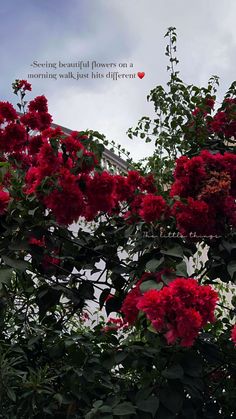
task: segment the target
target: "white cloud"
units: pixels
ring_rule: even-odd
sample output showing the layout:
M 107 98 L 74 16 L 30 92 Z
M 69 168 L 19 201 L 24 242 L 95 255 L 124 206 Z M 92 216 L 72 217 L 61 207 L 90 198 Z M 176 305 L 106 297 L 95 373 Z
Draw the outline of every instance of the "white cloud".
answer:
M 151 113 L 152 109 L 146 102 L 146 97 L 150 89 L 157 84 L 162 84 L 166 77 L 165 69 L 167 64 L 164 54 L 166 41 L 163 36 L 168 26 L 175 25 L 179 34 L 178 53 L 181 59 L 181 70 L 189 83 L 205 83 L 211 75 L 219 73 L 222 77 L 226 74 L 233 79 L 232 58 L 230 54 L 235 44 L 236 33 L 233 25 L 232 19 L 235 3 L 229 0 L 227 8 L 219 1 L 187 1 L 174 2 L 170 0 L 164 2 L 153 0 L 128 1 L 123 0 L 111 2 L 107 0 L 101 0 L 99 4 L 102 10 L 106 10 L 106 18 L 113 22 L 116 16 L 116 24 L 115 31 L 119 30 L 120 35 L 118 40 L 113 36 L 112 25 L 105 24 L 102 32 L 103 19 L 101 15 L 97 15 L 99 30 L 94 31 L 98 37 L 95 44 L 99 45 L 103 41 L 105 46 L 103 50 L 102 59 L 108 59 L 118 51 L 117 58 L 134 62 L 136 71 L 145 71 L 146 75 L 144 80 L 119 81 L 115 82 L 96 80 L 93 87 L 91 82 L 81 88 L 63 88 L 63 96 L 59 99 L 53 94 L 53 101 L 57 120 L 66 125 L 74 128 L 87 127 L 97 129 L 106 134 L 109 138 L 117 140 L 128 147 L 135 158 L 139 158 L 150 153 L 151 147 L 141 142 L 132 143 L 126 136 L 125 132 L 130 126 L 134 126 L 141 116 Z M 123 54 L 119 39 L 125 39 L 129 46 L 128 51 L 124 47 Z M 97 53 L 90 36 L 89 55 Z M 112 39 L 113 43 L 106 42 L 108 38 Z M 229 85 L 226 81 L 222 86 Z
M 182 77 L 187 83 L 204 84 L 212 74 L 218 74 L 222 80 L 221 94 L 234 78 L 236 34 L 234 21 L 236 5 L 234 0 L 228 0 L 227 4 L 219 0 L 181 0 L 177 2 L 170 0 L 128 0 L 92 0 L 90 1 L 75 1 L 68 3 L 64 18 L 62 8 L 57 11 L 62 12 L 61 23 L 50 29 L 48 21 L 43 22 L 43 13 L 39 14 L 41 21 L 36 24 L 37 29 L 42 22 L 43 36 L 40 44 L 40 36 L 33 31 L 33 23 L 28 15 L 29 26 L 26 32 L 27 37 L 31 34 L 31 42 L 22 47 L 22 54 L 27 51 L 27 58 L 31 54 L 33 59 L 66 59 L 70 61 L 87 59 L 107 62 L 115 60 L 133 62 L 135 66 L 134 71 L 146 71 L 145 79 L 111 81 L 111 80 L 92 80 L 59 82 L 51 81 L 34 81 L 35 94 L 45 93 L 49 100 L 49 105 L 55 122 L 74 129 L 96 129 L 106 134 L 108 138 L 116 140 L 130 149 L 134 158 L 142 157 L 151 153 L 151 146 L 138 141 L 133 142 L 124 134 L 130 126 L 135 126 L 140 117 L 152 113 L 152 105 L 146 103 L 146 96 L 155 85 L 164 83 L 167 78 L 166 69 L 167 61 L 164 53 L 167 40 L 162 38 L 169 26 L 176 26 L 178 35 L 178 55 Z M 17 53 L 18 66 L 22 72 L 29 69 Z

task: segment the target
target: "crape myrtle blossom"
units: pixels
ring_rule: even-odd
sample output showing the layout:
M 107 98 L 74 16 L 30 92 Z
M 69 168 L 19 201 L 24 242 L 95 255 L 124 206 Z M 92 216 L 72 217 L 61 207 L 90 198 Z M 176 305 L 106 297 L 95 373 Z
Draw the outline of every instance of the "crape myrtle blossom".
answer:
M 124 316 L 124 321 L 133 326 L 137 321 L 140 312 L 144 313 L 147 319 L 156 331 L 164 334 L 168 344 L 173 344 L 178 343 L 182 346 L 192 346 L 200 331 L 207 323 L 211 323 L 215 321 L 214 312 L 218 298 L 218 294 L 208 285 L 202 285 L 198 284 L 197 280 L 190 278 L 176 278 L 168 285 L 164 285 L 160 290 L 154 289 L 150 289 L 143 293 L 140 289 L 140 283 L 142 283 L 142 279 L 136 285 L 127 295 L 123 303 L 121 310 Z
M 177 159 L 174 174 L 174 182 L 170 191 L 170 197 L 166 199 L 158 195 L 153 175 L 143 176 L 136 170 L 131 170 L 125 175 L 114 175 L 102 170 L 97 157 L 90 147 L 90 138 L 84 133 L 76 132 L 66 135 L 58 128 L 51 128 L 52 117 L 48 112 L 47 99 L 42 95 L 30 101 L 24 114 L 20 117 L 9 102 L 0 102 L 0 161 L 6 169 L 2 177 L 2 184 L 0 190 L 0 216 L 5 215 L 10 203 L 19 200 L 35 200 L 42 213 L 48 212 L 50 217 L 60 225 L 66 226 L 78 221 L 81 216 L 91 220 L 104 213 L 111 215 L 117 214 L 128 223 L 161 223 L 173 216 L 180 234 L 187 235 L 191 232 L 209 234 L 223 234 L 225 225 L 236 226 L 236 164 L 236 155 L 231 153 L 213 154 L 206 150 L 192 158 L 184 156 Z M 166 269 L 157 273 L 145 273 L 128 293 L 120 310 L 125 320 L 111 320 L 109 327 L 117 328 L 138 323 L 139 319 L 145 318 L 157 332 L 164 335 L 168 344 L 178 343 L 182 346 L 191 346 L 204 326 L 214 321 L 214 310 L 218 298 L 217 293 L 209 286 L 201 285 L 193 278 L 174 278 L 167 286 L 164 279 L 165 275 L 173 275 L 173 271 Z M 61 266 L 60 252 L 56 247 L 48 254 L 44 237 L 35 236 L 29 237 L 29 245 L 42 256 L 39 262 L 38 269 L 42 271 L 55 270 Z M 25 80 L 17 82 L 14 88 L 23 94 L 30 89 Z M 143 292 L 143 283 L 150 280 L 160 285 L 160 289 L 153 289 Z M 21 181 L 17 197 L 11 182 L 13 175 L 17 175 Z M 230 102 L 224 106 L 233 114 L 235 104 Z M 212 110 L 214 105 L 212 101 L 205 105 Z M 232 332 L 232 340 L 235 341 L 235 332 Z
M 42 206 L 50 212 L 58 223 L 62 225 L 68 225 L 77 221 L 82 216 L 91 221 L 98 215 L 105 212 L 109 214 L 120 213 L 122 208 L 127 207 L 123 212 L 124 219 L 129 220 L 130 215 L 138 220 L 153 221 L 159 220 L 165 211 L 167 205 L 162 197 L 158 196 L 153 175 L 143 176 L 137 171 L 133 170 L 129 171 L 126 176 L 112 175 L 105 171 L 101 172 L 99 162 L 95 154 L 89 148 L 90 139 L 85 133 L 73 132 L 69 135 L 65 135 L 60 128 L 51 128 L 52 117 L 48 112 L 48 106 L 46 97 L 42 95 L 30 100 L 26 107 L 22 102 L 24 114 L 19 116 L 13 106 L 8 102 L 0 102 L 0 145 L 1 161 L 10 164 L 9 170 L 4 174 L 2 187 L 9 187 L 12 171 L 21 171 L 24 177 L 24 184 L 22 192 L 27 196 L 35 195 Z M 31 86 L 24 80 L 16 80 L 13 87 L 15 93 L 20 93 L 21 100 L 25 95 L 26 90 L 31 90 Z M 149 206 L 147 209 L 147 200 L 149 200 Z M 145 202 L 145 195 L 149 196 Z
M 26 196 L 35 195 L 42 206 L 50 212 L 59 224 L 66 225 L 76 222 L 82 216 L 90 221 L 104 212 L 109 215 L 118 214 L 123 216 L 127 223 L 136 223 L 142 221 L 146 223 L 160 223 L 174 217 L 178 231 L 185 236 L 193 232 L 197 234 L 220 235 L 224 233 L 225 226 L 236 226 L 236 173 L 235 169 L 236 155 L 231 153 L 213 154 L 205 150 L 193 158 L 183 156 L 177 159 L 173 183 L 170 193 L 170 201 L 158 195 L 153 175 L 143 176 L 136 170 L 131 170 L 124 176 L 111 174 L 101 170 L 96 156 L 89 147 L 90 140 L 86 134 L 77 132 L 66 135 L 58 128 L 51 128 L 52 117 L 48 112 L 47 98 L 42 95 L 30 100 L 23 116 L 19 117 L 12 105 L 8 102 L 0 102 L 0 145 L 1 161 L 9 162 L 12 170 L 22 170 L 25 178 L 23 191 Z M 15 92 L 20 92 L 22 97 L 30 88 L 25 80 L 17 80 L 14 85 Z M 235 110 L 235 100 L 229 100 L 224 105 L 224 112 L 230 114 L 232 120 Z M 207 97 L 204 104 L 207 113 L 214 108 L 214 98 Z M 11 169 L 3 177 L 3 188 L 10 185 Z M 70 201 L 70 207 L 66 204 Z M 201 217 L 201 223 L 197 222 Z
M 191 158 L 182 155 L 176 162 L 176 167 L 174 173 L 174 181 L 170 191 L 170 195 L 175 201 L 172 207 L 171 211 L 176 220 L 177 227 L 181 234 L 186 236 L 193 230 L 197 234 L 216 235 L 220 235 L 224 234 L 226 226 L 230 225 L 236 227 L 236 206 L 235 202 L 236 194 L 236 155 L 229 152 L 212 154 L 208 150 L 203 150 L 198 156 Z M 201 223 L 197 222 L 201 218 Z
M 232 343 L 233 341 L 235 348 L 236 346 L 236 325 L 234 325 L 231 331 L 231 335 Z
M 188 122 L 185 127 L 185 135 L 190 136 L 197 136 L 194 138 L 199 139 L 205 137 L 209 137 L 213 138 L 217 136 L 223 139 L 229 140 L 236 137 L 236 98 L 231 97 L 225 98 L 222 103 L 219 109 L 218 108 L 214 114 L 211 113 L 215 108 L 215 97 L 207 97 L 200 102 L 192 112 L 191 118 Z
M 129 291 L 123 303 L 121 311 L 125 317 L 125 321 L 131 325 L 134 324 L 137 319 L 137 318 L 139 311 L 137 307 L 137 304 L 139 300 L 142 295 L 142 293 L 140 289 L 140 285 L 144 282 L 148 280 L 153 280 L 158 283 L 163 282 L 163 275 L 169 275 L 172 273 L 172 269 L 166 268 L 156 273 L 153 273 L 145 272 L 141 277 L 136 283 L 134 287 Z
M 4 191 L 4 190 L 1 189 L 0 192 L 0 215 L 2 215 L 6 212 L 7 208 L 10 198 L 9 193 Z

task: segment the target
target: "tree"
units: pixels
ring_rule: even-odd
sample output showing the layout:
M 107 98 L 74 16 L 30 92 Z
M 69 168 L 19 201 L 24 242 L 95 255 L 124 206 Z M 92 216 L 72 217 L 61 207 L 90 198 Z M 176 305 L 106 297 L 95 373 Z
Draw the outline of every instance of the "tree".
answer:
M 103 137 L 92 131 L 64 135 L 59 128 L 52 129 L 46 97 L 39 96 L 27 103 L 24 95 L 32 87 L 24 80 L 17 80 L 12 87 L 20 99 L 18 106 L 23 115 L 19 115 L 9 102 L 0 102 L 1 189 L 0 194 L 1 231 L 0 302 L 1 314 L 0 335 L 0 417 L 5 418 L 156 418 L 229 418 L 235 413 L 235 298 L 229 299 L 229 292 L 235 279 L 235 202 L 236 186 L 234 140 L 236 136 L 236 97 L 233 83 L 219 109 L 215 110 L 215 76 L 206 88 L 184 85 L 174 68 L 176 35 L 174 27 L 167 31 L 169 42 L 166 52 L 170 60 L 170 80 L 167 92 L 160 86 L 154 89 L 149 96 L 154 103 L 157 117 L 153 123 L 146 117 L 139 122 L 137 130 L 145 139 L 152 125 L 157 149 L 146 165 L 138 165 L 140 170 L 129 170 L 126 176 L 113 175 L 103 171 L 99 163 L 103 149 Z M 92 326 L 84 324 L 89 300 L 93 300 L 95 288 L 100 289 L 99 306 L 105 307 L 107 314 L 118 313 L 116 317 Z M 207 246 L 208 258 L 200 267 L 195 257 L 199 247 Z M 83 227 L 84 220 L 95 220 L 95 227 L 88 232 Z M 68 227 L 78 219 L 80 228 L 76 236 Z M 188 263 L 193 257 L 193 273 L 188 272 Z

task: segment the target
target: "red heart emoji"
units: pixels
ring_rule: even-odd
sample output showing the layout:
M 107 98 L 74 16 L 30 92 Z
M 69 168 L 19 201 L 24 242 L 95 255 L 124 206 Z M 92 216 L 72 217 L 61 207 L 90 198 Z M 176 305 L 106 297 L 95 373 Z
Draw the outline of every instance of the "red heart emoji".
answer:
M 137 74 L 140 79 L 141 79 L 145 76 L 145 72 L 138 72 Z

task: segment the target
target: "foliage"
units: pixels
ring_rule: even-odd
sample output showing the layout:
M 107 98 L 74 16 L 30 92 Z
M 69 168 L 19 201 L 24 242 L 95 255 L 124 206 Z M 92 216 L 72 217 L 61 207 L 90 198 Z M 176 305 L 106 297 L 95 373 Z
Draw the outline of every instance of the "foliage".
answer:
M 52 120 L 45 96 L 39 96 L 27 103 L 24 95 L 32 88 L 25 80 L 17 80 L 13 85 L 14 93 L 18 95 L 20 116 L 9 102 L 0 102 L 0 176 L 1 181 L 0 204 L 0 415 L 3 419 L 26 418 L 100 418 L 189 419 L 231 418 L 236 410 L 235 387 L 236 356 L 232 327 L 235 322 L 236 302 L 231 292 L 235 281 L 236 266 L 235 259 L 236 187 L 234 142 L 236 137 L 236 101 L 235 82 L 230 88 L 220 107 L 215 110 L 217 77 L 211 78 L 207 89 L 184 85 L 175 69 L 176 33 L 173 27 L 166 32 L 169 42 L 166 51 L 169 61 L 170 80 L 166 91 L 160 85 L 151 91 L 149 100 L 154 103 L 156 119 L 143 118 L 129 136 L 138 134 L 149 142 L 151 130 L 156 146 L 155 154 L 144 164 L 137 165 L 141 171 L 130 171 L 124 175 L 109 174 L 101 169 L 100 160 L 104 149 L 101 134 L 91 131 L 75 133 L 67 136 L 59 129 L 50 128 Z M 86 320 L 91 300 L 109 314 L 117 313 L 116 317 L 97 322 Z M 163 307 L 162 325 L 156 323 Z M 155 296 L 154 306 L 148 303 L 149 296 Z M 195 320 L 194 336 L 189 336 L 190 330 Z M 72 231 L 72 222 L 77 224 L 77 231 Z M 220 294 L 216 306 L 215 290 Z M 85 222 L 95 222 L 89 228 Z

